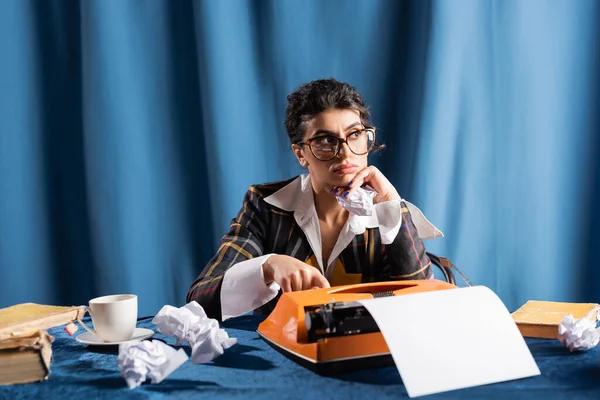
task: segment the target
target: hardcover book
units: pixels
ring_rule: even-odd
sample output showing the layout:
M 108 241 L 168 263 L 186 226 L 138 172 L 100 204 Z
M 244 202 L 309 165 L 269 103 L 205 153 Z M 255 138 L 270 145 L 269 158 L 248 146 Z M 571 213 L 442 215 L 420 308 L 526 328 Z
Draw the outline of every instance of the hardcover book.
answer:
M 564 316 L 571 315 L 576 319 L 586 318 L 593 322 L 597 321 L 600 308 L 598 304 L 588 303 L 571 303 L 559 302 L 537 301 L 530 300 L 512 314 L 512 316 L 523 336 L 528 337 L 558 339 L 558 327 L 561 323 Z
M 5 308 L 0 310 L 0 341 L 5 339 L 30 333 L 40 330 L 48 329 L 52 327 L 64 325 L 83 317 L 85 313 L 85 308 L 74 306 L 70 307 L 43 305 L 32 303 L 24 303 Z
M 0 385 L 6 385 L 27 383 L 41 381 L 49 376 L 52 355 L 51 342 L 55 339 L 44 330 L 40 330 L 21 336 L 14 336 L 0 341 Z

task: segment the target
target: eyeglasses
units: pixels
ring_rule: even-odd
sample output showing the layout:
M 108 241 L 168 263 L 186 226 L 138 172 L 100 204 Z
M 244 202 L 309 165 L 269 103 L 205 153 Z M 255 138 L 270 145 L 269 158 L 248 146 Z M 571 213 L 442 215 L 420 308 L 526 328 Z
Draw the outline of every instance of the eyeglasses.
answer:
M 318 160 L 325 161 L 329 161 L 337 156 L 341 148 L 343 143 L 346 143 L 349 149 L 356 155 L 363 155 L 369 153 L 375 146 L 375 128 L 367 128 L 354 131 L 344 139 L 330 135 L 324 135 L 311 138 L 304 142 L 297 143 L 300 145 L 308 145 L 312 153 Z

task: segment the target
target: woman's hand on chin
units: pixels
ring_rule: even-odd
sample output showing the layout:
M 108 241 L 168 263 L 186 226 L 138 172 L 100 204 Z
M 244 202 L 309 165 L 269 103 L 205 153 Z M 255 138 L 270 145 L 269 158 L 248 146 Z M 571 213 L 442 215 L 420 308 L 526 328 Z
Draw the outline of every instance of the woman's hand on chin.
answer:
M 347 198 L 353 195 L 359 187 L 367 185 L 374 189 L 377 193 L 372 202 L 376 204 L 388 201 L 401 199 L 398 193 L 394 187 L 389 181 L 381 172 L 380 170 L 373 166 L 369 166 L 356 173 L 355 175 L 347 186 L 340 186 L 332 188 L 331 192 L 336 196 Z

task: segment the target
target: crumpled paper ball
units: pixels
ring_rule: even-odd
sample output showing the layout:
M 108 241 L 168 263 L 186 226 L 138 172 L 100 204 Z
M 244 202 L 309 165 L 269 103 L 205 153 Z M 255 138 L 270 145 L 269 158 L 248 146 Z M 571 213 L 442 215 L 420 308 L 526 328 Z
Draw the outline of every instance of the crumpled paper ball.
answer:
M 596 346 L 600 340 L 600 329 L 596 329 L 596 323 L 585 318 L 577 319 L 576 321 L 572 315 L 566 315 L 559 326 L 558 340 L 562 343 L 572 352 L 577 351 L 582 351 L 590 349 Z
M 175 337 L 179 346 L 187 341 L 192 349 L 192 362 L 197 364 L 211 361 L 225 352 L 223 351 L 237 343 L 237 339 L 229 337 L 226 331 L 219 327 L 218 321 L 214 319 L 208 318 L 202 307 L 195 300 L 180 308 L 177 308 L 169 305 L 165 305 L 154 318 L 152 322 L 157 325 L 159 331 L 166 335 Z
M 359 187 L 348 199 L 341 196 L 336 196 L 337 201 L 340 205 L 351 213 L 358 216 L 368 216 L 372 215 L 374 207 L 373 200 L 377 192 L 368 188 Z
M 183 349 L 176 350 L 170 346 L 158 340 L 147 340 L 141 341 L 137 340 L 120 344 L 117 361 L 121 374 L 130 389 L 140 386 L 149 377 L 153 384 L 159 383 L 188 360 L 188 356 Z

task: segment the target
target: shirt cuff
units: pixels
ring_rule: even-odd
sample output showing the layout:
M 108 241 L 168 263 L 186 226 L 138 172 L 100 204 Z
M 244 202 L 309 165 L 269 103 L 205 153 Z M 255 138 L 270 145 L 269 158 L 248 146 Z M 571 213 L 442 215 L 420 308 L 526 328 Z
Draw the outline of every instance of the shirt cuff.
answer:
M 423 214 L 420 209 L 415 206 L 411 203 L 405 200 L 392 200 L 376 204 L 375 209 L 379 225 L 382 242 L 385 245 L 392 243 L 397 235 L 402 224 L 402 216 L 401 201 L 405 203 L 406 207 L 410 214 L 413 225 L 416 227 L 420 239 L 423 240 L 440 237 L 444 236 L 442 232 L 430 222 L 427 219 Z
M 402 200 L 406 205 L 410 213 L 412 221 L 414 225 L 417 229 L 420 239 L 423 240 L 435 238 L 444 236 L 442 232 L 430 222 L 428 220 L 423 214 L 420 209 L 415 206 L 406 200 Z
M 251 311 L 267 303 L 277 296 L 280 286 L 274 282 L 267 286 L 264 281 L 264 275 L 262 266 L 267 259 L 274 254 L 269 254 L 240 262 L 228 269 L 224 275 L 220 294 L 222 318 L 223 322 L 227 319 L 239 316 Z
M 391 200 L 374 205 L 377 217 L 382 244 L 387 245 L 393 243 L 400 229 L 402 222 L 402 217 L 400 204 L 400 200 Z

